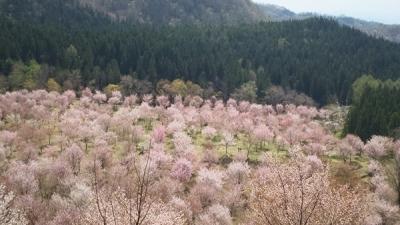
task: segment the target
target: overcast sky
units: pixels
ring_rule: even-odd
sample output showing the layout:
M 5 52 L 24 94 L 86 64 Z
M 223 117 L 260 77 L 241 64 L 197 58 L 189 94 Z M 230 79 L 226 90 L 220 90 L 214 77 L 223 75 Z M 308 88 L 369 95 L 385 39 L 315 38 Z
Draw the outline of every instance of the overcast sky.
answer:
M 361 19 L 374 21 L 391 24 L 400 24 L 400 0 L 253 0 L 254 2 L 263 3 L 268 3 L 283 6 L 295 12 L 314 12 L 338 16 L 344 15 L 359 18 Z

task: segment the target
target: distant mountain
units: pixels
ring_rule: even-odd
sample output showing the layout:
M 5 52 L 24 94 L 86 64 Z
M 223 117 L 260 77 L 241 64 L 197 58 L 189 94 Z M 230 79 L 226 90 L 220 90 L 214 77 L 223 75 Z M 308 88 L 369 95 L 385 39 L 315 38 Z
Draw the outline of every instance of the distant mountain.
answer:
M 199 23 L 206 24 L 223 24 L 246 23 L 264 20 L 265 16 L 259 8 L 251 0 L 163 0 L 79 0 L 82 5 L 91 7 L 97 11 L 102 12 L 116 19 L 132 21 L 137 23 L 156 24 L 167 24 L 171 25 L 184 23 L 191 24 L 195 24 Z
M 400 25 L 388 25 L 380 23 L 375 22 L 371 22 L 353 18 L 349 17 L 338 17 L 340 18 L 336 18 L 339 23 L 348 26 L 358 29 L 372 36 L 379 37 L 381 37 L 388 40 L 400 43 Z
M 98 25 L 111 22 L 110 18 L 103 14 L 95 11 L 92 8 L 84 7 L 76 0 L 0 0 L 0 17 L 5 17 L 15 21 L 21 21 L 29 23 L 42 24 L 53 24 L 65 27 L 83 27 L 87 25 L 94 26 L 98 26 Z
M 259 8 L 263 11 L 270 20 L 275 21 L 281 21 L 288 20 L 292 19 L 296 17 L 296 13 L 293 12 L 283 7 L 277 5 L 269 4 L 259 4 Z
M 250 0 L 146 0 L 0 0 L 0 15 L 5 15 L 17 19 L 32 20 L 39 23 L 43 22 L 68 23 L 72 20 L 79 19 L 83 22 L 91 22 L 92 18 L 99 19 L 99 15 L 106 16 L 116 21 L 124 21 L 136 24 L 169 25 L 184 24 L 231 24 L 250 23 L 265 20 L 267 16 Z M 75 18 L 68 19 L 63 15 L 73 15 Z M 97 13 L 97 17 L 92 16 Z
M 400 25 L 388 25 L 380 23 L 367 21 L 349 17 L 335 17 L 323 15 L 312 13 L 303 13 L 297 14 L 283 7 L 275 5 L 269 4 L 260 4 L 259 7 L 266 15 L 271 21 L 297 20 L 306 19 L 312 17 L 320 17 L 320 16 L 332 18 L 342 25 L 348 26 L 366 33 L 369 35 L 379 38 L 383 38 L 390 41 L 396 42 L 400 42 Z

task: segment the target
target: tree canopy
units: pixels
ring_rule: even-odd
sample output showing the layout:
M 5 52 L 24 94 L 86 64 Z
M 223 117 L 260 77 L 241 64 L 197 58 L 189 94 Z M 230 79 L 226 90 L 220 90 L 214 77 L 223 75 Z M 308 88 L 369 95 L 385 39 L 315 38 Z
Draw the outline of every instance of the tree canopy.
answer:
M 364 140 L 368 139 L 373 135 L 389 135 L 399 137 L 400 119 L 400 80 L 395 81 L 389 80 L 383 81 L 375 79 L 371 76 L 363 76 L 354 82 L 353 87 L 353 104 L 348 115 L 345 129 L 346 133 L 351 133 L 359 135 Z
M 77 89 L 81 86 L 87 86 L 102 89 L 109 84 L 118 84 L 122 76 L 127 75 L 135 79 L 151 82 L 153 89 L 158 81 L 179 79 L 196 83 L 205 88 L 210 86 L 221 92 L 226 100 L 238 88 L 250 81 L 256 81 L 258 99 L 263 98 L 265 91 L 271 84 L 294 90 L 312 97 L 320 105 L 332 102 L 349 103 L 352 83 L 363 74 L 371 74 L 380 79 L 398 79 L 400 69 L 400 45 L 373 38 L 353 29 L 339 25 L 330 19 L 314 18 L 302 21 L 266 22 L 234 26 L 214 25 L 151 26 L 135 25 L 125 22 L 114 22 L 88 9 L 78 9 L 70 2 L 70 8 L 63 10 L 54 6 L 54 11 L 39 10 L 30 21 L 26 11 L 17 1 L 15 7 L 8 7 L 0 11 L 0 72 L 3 81 L 24 64 L 29 66 L 31 60 L 35 60 L 45 71 L 40 71 L 38 79 L 47 79 L 42 82 L 33 81 L 28 88 L 42 88 L 48 78 L 52 78 L 66 89 L 70 88 Z M 13 90 L 22 88 L 25 84 L 8 82 L 9 86 L 2 89 Z M 60 18 L 55 20 L 56 14 L 60 14 Z

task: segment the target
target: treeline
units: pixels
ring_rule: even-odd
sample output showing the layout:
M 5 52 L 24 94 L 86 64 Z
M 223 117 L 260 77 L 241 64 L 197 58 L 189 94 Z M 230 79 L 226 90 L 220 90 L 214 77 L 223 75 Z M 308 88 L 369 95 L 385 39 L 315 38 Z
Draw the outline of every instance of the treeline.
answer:
M 367 140 L 373 135 L 379 135 L 392 136 L 396 138 L 400 138 L 400 80 L 395 81 L 389 80 L 383 81 L 375 79 L 371 76 L 363 76 L 356 81 L 353 85 L 353 104 L 350 109 L 345 128 L 345 132 L 359 135 L 362 139 Z
M 51 24 L 67 28 L 74 28 L 94 26 L 100 26 L 113 23 L 109 16 L 100 13 L 94 10 L 90 7 L 84 7 L 76 0 L 0 0 L 0 16 L 13 20 L 30 24 L 30 23 L 39 24 L 47 26 Z
M 179 79 L 196 83 L 205 89 L 211 87 L 228 99 L 236 89 L 249 82 L 255 82 L 257 90 L 257 99 L 264 99 L 265 93 L 271 84 L 294 90 L 312 97 L 321 105 L 332 102 L 348 103 L 352 82 L 364 73 L 376 74 L 380 79 L 398 78 L 400 69 L 400 45 L 372 38 L 352 29 L 340 26 L 334 21 L 318 18 L 301 21 L 250 24 L 238 26 L 197 26 L 153 27 L 111 22 L 96 14 L 82 9 L 84 13 L 73 16 L 72 20 L 64 19 L 47 21 L 45 17 L 30 22 L 26 19 L 16 19 L 15 13 L 2 14 L 0 21 L 0 70 L 3 89 L 35 88 L 31 81 L 36 84 L 40 83 L 51 78 L 62 86 L 75 89 L 84 86 L 102 89 L 109 84 L 120 84 L 122 76 L 129 76 L 133 79 L 149 82 L 155 88 L 158 81 Z M 45 71 L 39 79 L 29 75 L 32 62 L 37 62 Z M 84 22 L 74 23 L 82 17 Z M 99 17 L 99 23 L 91 19 Z M 24 78 L 15 80 L 15 76 Z

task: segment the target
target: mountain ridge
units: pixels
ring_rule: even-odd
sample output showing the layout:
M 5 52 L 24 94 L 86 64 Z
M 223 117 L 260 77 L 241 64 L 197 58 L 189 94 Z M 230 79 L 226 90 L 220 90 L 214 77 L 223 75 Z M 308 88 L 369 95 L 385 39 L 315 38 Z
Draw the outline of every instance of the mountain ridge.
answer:
M 275 21 L 295 20 L 299 20 L 306 19 L 312 17 L 323 17 L 330 18 L 337 21 L 339 24 L 347 26 L 361 31 L 371 36 L 378 38 L 383 38 L 390 41 L 400 43 L 400 25 L 392 24 L 390 25 L 372 21 L 368 21 L 351 17 L 345 16 L 339 16 L 339 17 L 314 13 L 304 12 L 306 13 L 296 13 L 282 6 L 271 4 L 257 4 L 260 8 L 266 15 L 270 20 Z
M 153 24 L 153 25 L 160 24 L 176 25 L 177 24 L 197 24 L 201 23 L 210 24 L 223 24 L 246 23 L 260 21 L 266 19 L 264 14 L 254 3 L 249 0 L 194 0 L 190 1 L 184 0 L 77 0 L 83 5 L 104 13 L 115 19 L 122 20 L 132 21 L 136 23 Z
M 199 25 L 203 24 L 214 25 L 232 25 L 250 23 L 254 23 L 262 21 L 273 21 L 296 20 L 322 16 L 334 19 L 339 23 L 359 30 L 371 36 L 378 38 L 383 38 L 395 42 L 400 43 L 400 25 L 389 25 L 373 22 L 365 21 L 349 17 L 334 17 L 310 13 L 303 13 L 297 14 L 281 6 L 270 4 L 259 4 L 255 3 L 250 0 L 221 0 L 217 1 L 211 0 L 99 0 L 9 0 L 0 0 L 0 15 L 27 21 L 33 21 L 37 23 L 49 22 L 53 23 L 74 25 L 82 23 L 87 23 L 93 26 L 111 22 L 127 22 L 132 24 L 155 25 L 175 25 L 184 24 L 191 25 L 195 24 Z

